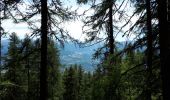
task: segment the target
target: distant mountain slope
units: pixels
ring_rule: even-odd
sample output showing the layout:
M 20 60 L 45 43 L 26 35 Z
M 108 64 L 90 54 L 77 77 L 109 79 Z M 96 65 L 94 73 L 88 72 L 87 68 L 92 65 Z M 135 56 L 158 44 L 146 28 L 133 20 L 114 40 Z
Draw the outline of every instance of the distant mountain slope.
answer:
M 66 43 L 64 48 L 62 48 L 64 49 L 60 48 L 60 55 L 61 63 L 67 65 L 67 66 L 73 64 L 81 64 L 86 71 L 94 70 L 93 65 L 95 63 L 96 63 L 98 62 L 93 60 L 92 62 L 92 55 L 99 46 L 100 45 L 96 46 L 93 46 L 84 48 L 80 48 L 74 44 L 72 43 Z
M 96 62 L 92 62 L 91 58 L 93 53 L 94 53 L 95 49 L 99 46 L 93 46 L 84 48 L 80 48 L 74 44 L 72 43 L 66 43 L 64 47 L 65 48 L 60 48 L 60 46 L 58 46 L 58 47 L 60 51 L 60 58 L 61 64 L 66 65 L 64 66 L 68 66 L 72 64 L 81 64 L 86 71 L 89 71 L 95 69 L 92 66 L 93 63 L 97 63 Z M 6 55 L 8 48 L 8 40 L 6 39 L 4 40 L 2 40 L 2 53 L 3 57 L 5 53 Z
M 73 43 L 65 43 L 64 49 L 63 47 L 62 49 L 59 45 L 58 47 L 60 52 L 60 58 L 61 64 L 65 65 L 66 67 L 72 64 L 80 64 L 82 65 L 84 70 L 89 71 L 95 70 L 94 69 L 93 64 L 95 64 L 99 62 L 100 61 L 94 60 L 96 61 L 92 60 L 92 55 L 95 51 L 97 48 L 101 46 L 101 44 L 98 44 L 93 46 L 82 48 L 81 48 Z M 2 40 L 2 54 L 3 56 L 6 52 L 7 54 L 8 46 L 8 40 L 6 39 L 7 40 Z M 123 42 L 118 44 L 119 49 L 122 49 L 124 47 L 125 43 Z

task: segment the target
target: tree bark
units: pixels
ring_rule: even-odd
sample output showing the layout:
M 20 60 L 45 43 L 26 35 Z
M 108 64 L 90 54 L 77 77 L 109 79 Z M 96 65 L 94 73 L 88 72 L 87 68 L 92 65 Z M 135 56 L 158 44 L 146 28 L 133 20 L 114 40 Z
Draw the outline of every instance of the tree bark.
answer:
M 113 0 L 108 0 L 109 6 L 109 36 L 108 34 L 109 42 L 109 54 L 111 57 L 112 58 L 108 60 L 110 60 L 110 65 L 108 65 L 108 74 L 107 74 L 109 77 L 112 76 L 113 72 L 113 67 L 114 65 L 112 64 L 115 64 L 115 60 L 113 56 L 114 54 L 114 44 L 113 29 L 113 13 L 112 12 L 113 8 L 112 10 L 113 4 Z M 112 81 L 110 81 L 107 92 L 106 93 L 106 98 L 107 100 L 111 100 L 116 99 L 116 97 L 115 86 L 114 88 L 115 84 L 114 83 L 112 79 L 109 80 L 112 80 Z
M 41 60 L 40 75 L 40 100 L 47 100 L 48 95 L 47 80 L 47 35 L 48 31 L 47 20 L 48 22 L 47 15 L 47 11 L 48 13 L 47 6 L 47 0 L 41 0 Z
M 169 75 L 170 71 L 170 24 L 167 20 L 167 4 L 169 0 L 157 0 L 158 2 L 158 11 L 159 27 L 159 36 L 160 48 L 160 52 L 161 68 L 161 73 L 163 93 L 163 100 L 170 100 L 170 89 L 169 87 L 170 83 L 170 79 Z
M 2 70 L 1 66 L 2 68 L 1 63 L 1 34 L 2 36 L 1 27 L 2 29 L 1 24 L 1 14 L 0 16 L 0 82 L 1 80 L 1 68 Z M 1 12 L 0 11 L 0 13 L 1 13 Z
M 153 52 L 152 43 L 153 39 L 152 38 L 152 33 L 151 18 L 151 6 L 150 8 L 151 4 L 150 6 L 150 0 L 146 0 L 146 5 L 147 9 L 146 7 L 147 15 L 147 36 L 146 34 L 147 38 L 147 50 L 146 54 L 147 58 L 147 82 L 146 80 L 147 86 L 146 99 L 149 100 L 151 100 L 151 82 L 152 68 L 152 57 L 153 53 L 151 52 Z
M 110 51 L 109 49 L 111 55 L 115 54 L 114 53 L 114 44 L 113 31 L 113 24 L 112 11 L 113 2 L 114 1 L 110 0 L 109 13 L 109 47 Z

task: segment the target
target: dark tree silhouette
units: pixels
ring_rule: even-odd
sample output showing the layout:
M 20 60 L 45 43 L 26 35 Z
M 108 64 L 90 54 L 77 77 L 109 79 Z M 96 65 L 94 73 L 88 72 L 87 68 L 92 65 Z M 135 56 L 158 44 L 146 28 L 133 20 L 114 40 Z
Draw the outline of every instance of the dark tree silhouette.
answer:
M 169 29 L 170 25 L 170 22 L 168 22 L 167 17 L 167 4 L 169 0 L 158 0 L 158 10 L 159 26 L 159 30 L 160 28 L 159 33 L 161 34 L 159 34 L 160 50 L 161 67 L 162 82 L 163 88 L 163 100 L 170 100 L 170 87 L 169 89 L 170 79 L 169 75 L 170 69 L 170 61 L 169 63 L 170 55 L 170 28 Z
M 0 79 L 1 77 L 1 36 L 2 32 L 1 29 L 2 31 L 1 20 L 1 12 L 2 8 L 1 5 L 2 7 L 2 2 L 0 2 L 0 6 L 1 4 L 0 9 Z
M 113 31 L 113 24 L 112 26 L 113 22 L 112 13 L 113 2 L 114 1 L 110 0 L 109 11 L 109 44 L 110 54 L 114 54 L 114 44 Z
M 147 85 L 146 98 L 147 100 L 151 100 L 151 83 L 150 79 L 152 72 L 152 51 L 153 53 L 152 44 L 152 33 L 151 18 L 151 6 L 150 8 L 151 4 L 150 6 L 150 0 L 146 0 L 146 4 L 147 18 L 147 36 L 146 34 L 147 38 Z
M 47 11 L 48 13 L 47 6 L 47 0 L 41 0 L 41 61 L 40 76 L 40 100 L 47 100 L 48 95 L 47 92 L 48 94 L 47 87 L 47 36 L 48 30 L 47 26 L 48 28 L 47 23 L 48 19 L 47 18 Z

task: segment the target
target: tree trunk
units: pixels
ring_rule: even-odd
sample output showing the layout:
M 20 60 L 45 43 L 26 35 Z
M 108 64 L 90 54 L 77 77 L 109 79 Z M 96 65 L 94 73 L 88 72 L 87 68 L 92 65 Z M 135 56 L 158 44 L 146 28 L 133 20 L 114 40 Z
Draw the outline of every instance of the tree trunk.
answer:
M 159 26 L 159 35 L 160 49 L 160 53 L 161 67 L 161 71 L 163 93 L 163 100 L 170 100 L 170 89 L 169 87 L 170 83 L 170 79 L 169 75 L 170 71 L 170 24 L 167 20 L 167 0 L 158 0 L 158 10 Z
M 110 1 L 109 12 L 109 48 L 110 50 L 109 52 L 112 56 L 114 53 L 114 44 L 113 31 L 113 24 L 112 11 L 113 1 L 112 0 Z
M 0 31 L 0 82 L 2 78 L 1 75 L 1 68 L 2 70 L 1 61 L 2 63 L 1 55 L 2 57 L 1 52 L 1 37 L 2 33 L 1 32 L 1 28 Z M 0 20 L 0 29 L 1 27 L 1 18 Z
M 146 55 L 147 53 L 146 57 L 147 55 L 147 82 L 146 80 L 147 86 L 146 99 L 149 100 L 151 100 L 151 82 L 152 68 L 152 51 L 153 53 L 152 43 L 153 39 L 152 41 L 152 33 L 151 18 L 151 13 L 150 0 L 146 0 L 146 4 L 147 10 L 146 8 L 147 14 L 147 50 Z
M 27 86 L 28 86 L 28 90 L 27 90 L 27 100 L 30 100 L 30 97 L 31 95 L 30 95 L 30 65 L 29 65 L 29 57 L 28 58 L 26 58 L 26 66 L 27 66 Z M 28 47 L 26 48 L 26 54 L 28 54 L 30 52 L 28 51 L 29 48 Z M 28 45 L 27 45 L 28 46 Z
M 48 30 L 47 21 L 48 20 L 47 17 L 47 11 L 48 13 L 47 6 L 47 0 L 41 0 L 41 60 L 40 75 L 40 100 L 47 100 L 48 95 L 48 91 L 46 90 L 48 90 L 47 85 L 47 34 Z
M 27 72 L 28 70 L 27 75 L 28 79 L 27 83 L 28 81 L 27 86 L 28 84 L 27 96 L 28 98 L 26 99 L 30 100 L 30 77 L 29 68 L 29 64 L 28 67 Z
M 111 79 L 110 75 L 111 77 L 113 73 L 113 67 L 114 65 L 112 64 L 115 64 L 115 60 L 113 56 L 114 54 L 114 44 L 113 29 L 113 16 L 112 18 L 113 15 L 112 14 L 113 0 L 110 0 L 108 1 L 109 5 L 109 36 L 108 34 L 109 42 L 109 54 L 111 57 L 112 58 L 108 60 L 110 60 L 110 65 L 108 65 L 108 75 Z M 108 91 L 106 93 L 106 98 L 107 100 L 111 100 L 115 99 L 116 92 L 115 91 L 115 86 L 114 88 L 115 85 L 112 79 L 109 80 L 111 80 L 108 87 Z

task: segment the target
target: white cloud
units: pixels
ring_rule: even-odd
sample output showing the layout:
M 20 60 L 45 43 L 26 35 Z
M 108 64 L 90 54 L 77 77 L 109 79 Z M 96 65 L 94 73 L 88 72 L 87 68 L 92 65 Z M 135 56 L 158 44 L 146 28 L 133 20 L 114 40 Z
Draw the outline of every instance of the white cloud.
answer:
M 85 35 L 83 34 L 82 33 L 82 29 L 83 23 L 80 21 L 76 21 L 72 22 L 69 22 L 65 24 L 65 26 L 71 36 L 75 38 L 75 39 L 84 40 Z
M 23 38 L 27 32 L 28 35 L 31 31 L 27 28 L 29 26 L 25 23 L 14 24 L 12 21 L 13 20 L 5 20 L 3 21 L 2 22 L 2 27 L 4 28 L 5 32 L 12 33 L 13 32 L 17 33 L 17 35 L 21 38 Z

